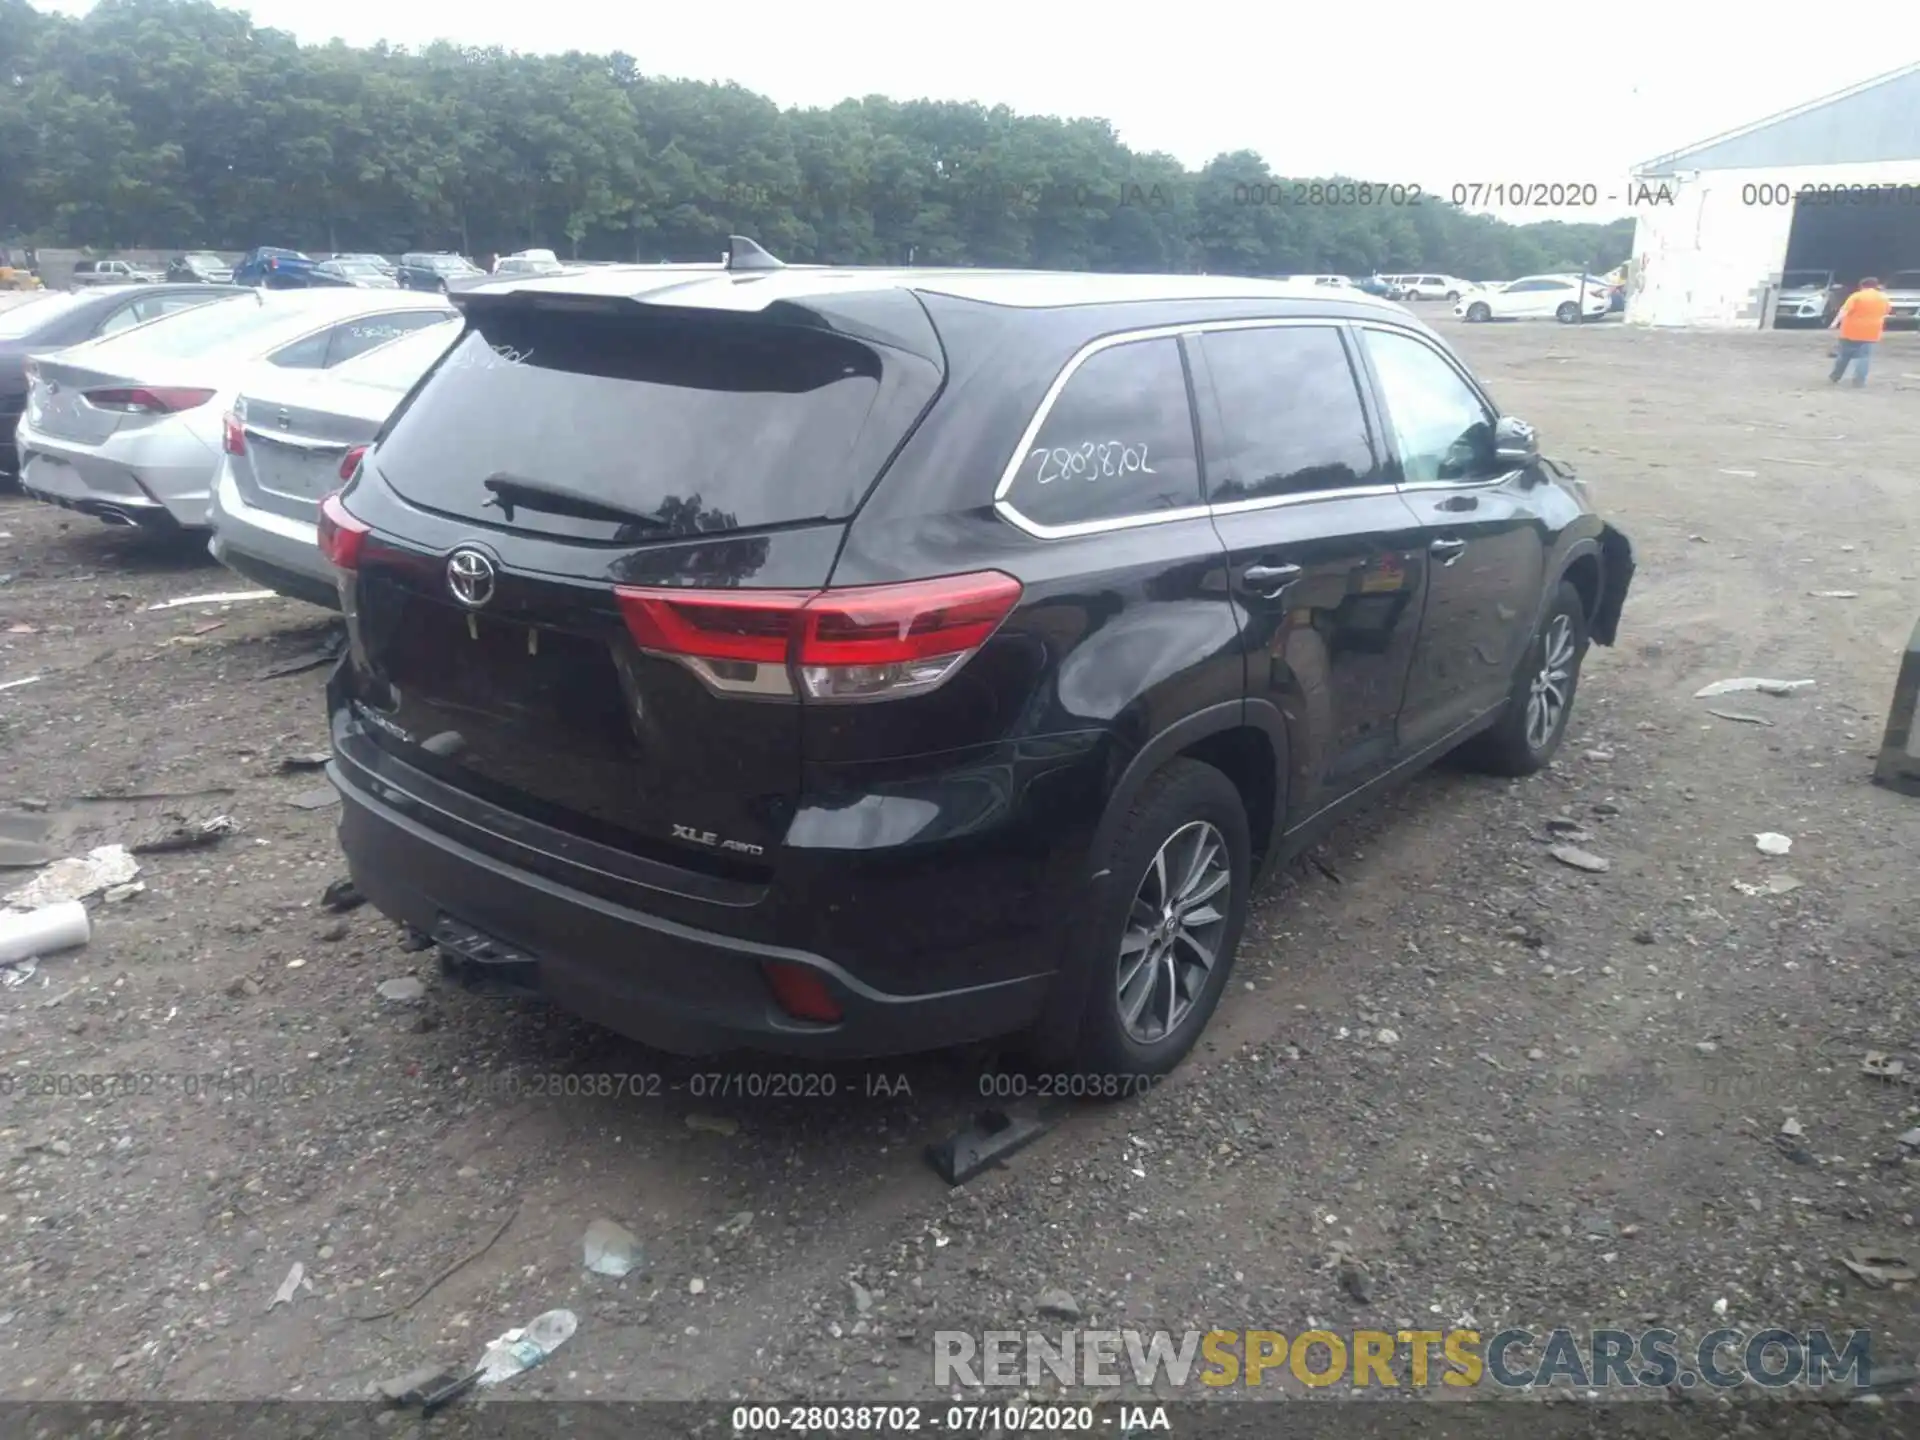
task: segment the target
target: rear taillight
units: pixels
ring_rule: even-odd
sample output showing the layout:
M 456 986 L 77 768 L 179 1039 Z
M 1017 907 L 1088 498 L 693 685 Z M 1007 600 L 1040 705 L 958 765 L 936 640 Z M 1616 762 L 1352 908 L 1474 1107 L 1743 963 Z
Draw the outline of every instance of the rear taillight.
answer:
M 223 449 L 226 454 L 236 456 L 244 456 L 247 452 L 244 424 L 238 414 L 230 412 L 223 419 Z
M 365 444 L 350 448 L 343 457 L 338 472 L 341 482 L 347 482 L 352 480 L 368 448 Z
M 370 527 L 349 513 L 336 492 L 328 495 L 320 504 L 317 525 L 317 543 L 322 554 L 333 566 L 345 571 L 356 571 L 361 550 Z
M 1023 589 L 1014 577 L 991 571 L 907 583 L 810 591 L 616 587 L 616 595 L 630 632 L 641 649 L 685 662 L 714 690 L 731 694 L 798 695 L 817 701 L 859 701 L 889 698 L 931 690 L 946 680 L 994 633 L 1019 600 Z
M 117 387 L 84 391 L 85 399 L 93 408 L 132 414 L 171 414 L 196 408 L 211 399 L 216 392 L 211 389 L 183 387 Z
M 842 1011 L 820 973 L 810 967 L 789 962 L 766 962 L 761 969 L 777 1002 L 786 1013 L 795 1018 L 822 1023 L 838 1023 L 842 1018 Z

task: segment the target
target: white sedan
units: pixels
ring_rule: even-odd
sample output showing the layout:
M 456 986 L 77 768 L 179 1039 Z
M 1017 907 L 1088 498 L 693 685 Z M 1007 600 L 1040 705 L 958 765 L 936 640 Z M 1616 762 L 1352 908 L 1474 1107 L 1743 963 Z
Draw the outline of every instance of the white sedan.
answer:
M 451 318 L 453 306 L 440 294 L 329 288 L 288 291 L 237 290 L 234 295 L 27 361 L 28 396 L 15 439 L 21 458 L 21 487 L 29 496 L 116 524 L 162 532 L 208 528 L 212 486 L 223 455 L 224 421 L 241 375 L 258 361 L 287 370 L 324 370 L 412 330 Z
M 1569 324 L 1605 316 L 1611 305 L 1611 291 L 1596 277 L 1582 277 L 1574 275 L 1541 275 L 1520 278 L 1498 289 L 1476 291 L 1462 297 L 1453 310 L 1455 315 L 1473 323 L 1500 319 L 1553 318 Z

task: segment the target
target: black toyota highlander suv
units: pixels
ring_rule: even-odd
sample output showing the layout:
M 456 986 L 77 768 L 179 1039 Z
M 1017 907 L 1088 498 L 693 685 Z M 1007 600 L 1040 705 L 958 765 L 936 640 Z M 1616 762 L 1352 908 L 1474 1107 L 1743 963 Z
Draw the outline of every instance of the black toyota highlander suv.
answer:
M 467 331 L 408 397 L 322 514 L 320 543 L 339 573 L 350 643 L 328 693 L 341 838 L 356 886 L 466 979 L 530 991 L 673 1053 L 752 1048 L 819 1057 L 879 1055 L 1015 1033 L 1045 1062 L 1130 1077 L 1166 1072 L 1190 1049 L 1225 989 L 1257 879 L 1351 804 L 1453 750 L 1505 776 L 1536 771 L 1560 745 L 1588 642 L 1612 643 L 1633 568 L 1630 546 L 1434 334 L 1397 307 L 1329 289 L 1233 278 L 784 267 L 745 241 L 724 266 L 612 268 L 482 287 L 460 297 Z

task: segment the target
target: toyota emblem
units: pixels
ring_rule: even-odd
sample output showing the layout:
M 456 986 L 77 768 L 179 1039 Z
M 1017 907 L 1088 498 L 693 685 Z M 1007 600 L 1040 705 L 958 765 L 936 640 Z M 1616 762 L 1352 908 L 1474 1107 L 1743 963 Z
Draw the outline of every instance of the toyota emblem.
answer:
M 496 567 L 489 557 L 476 549 L 464 548 L 452 553 L 448 560 L 447 578 L 450 591 L 458 602 L 471 609 L 478 609 L 487 605 L 493 597 L 496 583 Z

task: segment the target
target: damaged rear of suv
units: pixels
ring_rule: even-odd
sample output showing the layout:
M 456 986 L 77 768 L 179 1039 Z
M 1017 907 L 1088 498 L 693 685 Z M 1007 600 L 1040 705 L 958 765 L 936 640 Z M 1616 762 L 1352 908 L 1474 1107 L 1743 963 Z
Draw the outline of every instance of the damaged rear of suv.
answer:
M 356 884 L 379 908 L 435 942 L 457 974 L 539 993 L 617 1030 L 681 1054 L 747 1047 L 823 1057 L 887 1054 L 1016 1033 L 1048 1060 L 1111 1073 L 1162 1074 L 1189 1050 L 1225 986 L 1255 877 L 1376 786 L 1468 741 L 1507 774 L 1538 768 L 1560 742 L 1587 640 L 1611 641 L 1632 567 L 1630 550 L 1535 453 L 1526 427 L 1499 418 L 1440 344 L 1397 308 L 1260 281 L 785 268 L 749 247 L 753 262 L 681 275 L 608 270 L 469 292 L 465 334 L 395 413 L 346 488 L 322 506 L 321 546 L 338 573 L 350 648 L 328 691 L 343 843 Z

